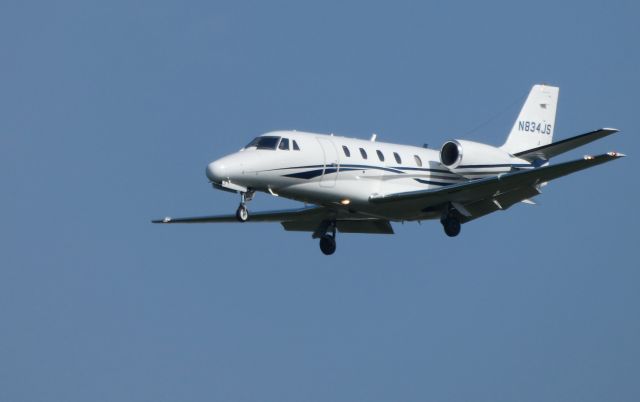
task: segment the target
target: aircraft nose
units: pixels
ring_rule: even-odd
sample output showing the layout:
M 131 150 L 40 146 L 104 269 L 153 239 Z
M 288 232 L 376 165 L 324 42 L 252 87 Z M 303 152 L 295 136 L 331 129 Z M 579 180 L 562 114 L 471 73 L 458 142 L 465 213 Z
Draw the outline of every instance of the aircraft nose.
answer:
M 220 183 L 226 176 L 226 168 L 224 164 L 219 161 L 214 161 L 208 165 L 206 171 L 206 175 L 211 181 Z

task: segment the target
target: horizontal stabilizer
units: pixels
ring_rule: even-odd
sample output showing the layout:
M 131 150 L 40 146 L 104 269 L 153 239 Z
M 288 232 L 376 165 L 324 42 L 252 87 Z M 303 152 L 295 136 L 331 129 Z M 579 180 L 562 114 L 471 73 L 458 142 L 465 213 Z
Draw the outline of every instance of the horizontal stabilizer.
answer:
M 513 154 L 515 156 L 529 161 L 540 160 L 548 160 L 551 158 L 576 148 L 618 132 L 618 129 L 608 128 L 604 128 L 556 142 Z

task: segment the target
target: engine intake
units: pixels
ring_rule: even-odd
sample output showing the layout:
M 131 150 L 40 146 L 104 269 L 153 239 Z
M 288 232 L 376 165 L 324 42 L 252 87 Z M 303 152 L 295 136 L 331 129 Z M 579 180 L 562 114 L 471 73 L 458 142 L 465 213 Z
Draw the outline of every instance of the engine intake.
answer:
M 448 167 L 452 167 L 460 163 L 462 158 L 462 150 L 460 144 L 456 141 L 448 141 L 443 145 L 441 149 L 440 156 L 441 163 Z

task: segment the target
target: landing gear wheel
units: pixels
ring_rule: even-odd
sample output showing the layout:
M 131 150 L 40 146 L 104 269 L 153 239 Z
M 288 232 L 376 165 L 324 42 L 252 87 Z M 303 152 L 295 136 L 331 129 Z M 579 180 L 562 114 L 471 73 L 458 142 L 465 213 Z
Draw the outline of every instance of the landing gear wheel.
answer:
M 251 201 L 254 195 L 254 190 L 249 189 L 248 191 L 244 192 L 240 192 L 240 204 L 236 212 L 236 217 L 239 222 L 246 222 L 249 218 L 249 213 L 245 203 Z
M 458 235 L 460 233 L 461 229 L 461 224 L 459 220 L 453 217 L 448 217 L 441 221 L 445 232 L 449 237 L 454 237 Z
M 238 208 L 236 212 L 236 217 L 239 222 L 245 222 L 248 220 L 249 216 L 248 210 L 245 205 L 241 204 Z
M 330 255 L 334 253 L 336 249 L 336 242 L 334 237 L 330 235 L 326 234 L 320 238 L 320 248 L 322 252 L 326 255 Z

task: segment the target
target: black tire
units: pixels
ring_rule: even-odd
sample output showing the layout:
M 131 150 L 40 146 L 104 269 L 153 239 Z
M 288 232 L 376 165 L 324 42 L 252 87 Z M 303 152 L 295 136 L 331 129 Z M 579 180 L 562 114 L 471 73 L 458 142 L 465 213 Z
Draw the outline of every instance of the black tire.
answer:
M 336 242 L 333 236 L 325 235 L 321 237 L 320 242 L 320 248 L 323 254 L 327 255 L 331 255 L 335 252 L 336 248 Z
M 249 218 L 248 210 L 244 205 L 240 205 L 237 210 L 236 213 L 236 217 L 239 222 L 246 222 Z
M 461 224 L 459 220 L 451 217 L 448 218 L 442 221 L 442 223 L 445 233 L 450 237 L 454 237 L 458 235 L 460 233 L 461 229 Z

